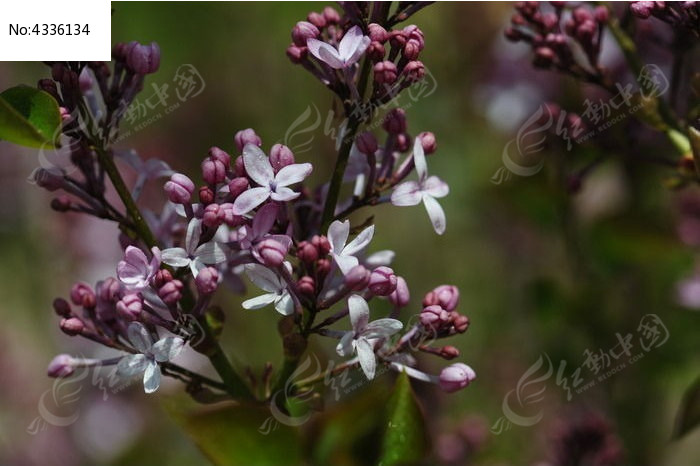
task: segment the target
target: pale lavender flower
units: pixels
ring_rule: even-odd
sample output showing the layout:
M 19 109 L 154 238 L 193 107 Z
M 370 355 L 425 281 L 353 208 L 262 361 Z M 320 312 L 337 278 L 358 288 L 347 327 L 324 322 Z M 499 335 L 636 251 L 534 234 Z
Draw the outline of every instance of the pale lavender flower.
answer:
M 345 333 L 335 349 L 339 355 L 344 357 L 356 353 L 361 367 L 366 376 L 370 380 L 374 378 L 376 367 L 376 358 L 374 348 L 376 343 L 400 331 L 403 325 L 399 320 L 388 318 L 384 318 L 369 322 L 369 308 L 365 299 L 358 295 L 351 295 L 348 299 L 348 307 L 352 330 Z
M 312 172 L 312 165 L 308 163 L 287 165 L 279 170 L 276 175 L 269 159 L 260 148 L 252 144 L 246 144 L 243 150 L 243 161 L 248 176 L 260 186 L 251 188 L 239 195 L 234 202 L 233 209 L 235 215 L 243 215 L 249 212 L 270 198 L 275 201 L 286 202 L 297 198 L 300 194 L 293 191 L 288 186 L 302 181 Z
M 117 152 L 115 155 L 125 160 L 134 170 L 138 175 L 131 192 L 132 196 L 135 200 L 139 198 L 142 190 L 145 184 L 148 180 L 156 179 L 165 177 L 169 177 L 175 173 L 165 161 L 154 158 L 150 158 L 145 161 L 140 158 L 136 151 L 132 150 Z
M 391 201 L 393 205 L 400 206 L 411 206 L 419 204 L 422 200 L 424 204 L 436 233 L 443 234 L 446 227 L 446 219 L 444 211 L 436 199 L 444 197 L 449 193 L 449 188 L 447 184 L 439 178 L 435 176 L 428 176 L 427 165 L 421 138 L 416 138 L 414 145 L 413 154 L 414 164 L 419 178 L 418 181 L 407 181 L 397 186 L 394 190 L 391 196 Z
M 369 37 L 363 35 L 362 29 L 358 26 L 354 26 L 346 32 L 339 44 L 337 49 L 329 44 L 314 38 L 309 38 L 306 43 L 309 50 L 314 56 L 334 69 L 340 69 L 349 67 L 356 63 L 364 53 L 368 47 L 371 41 Z
M 225 244 L 217 241 L 215 239 L 198 246 L 201 234 L 201 219 L 193 218 L 188 225 L 185 241 L 185 248 L 177 247 L 165 249 L 161 253 L 161 258 L 162 262 L 176 268 L 189 266 L 195 279 L 200 270 L 207 265 L 218 264 L 227 261 L 227 248 Z
M 275 308 L 281 315 L 290 315 L 294 313 L 294 304 L 291 296 L 283 279 L 270 269 L 258 264 L 247 264 L 245 267 L 246 274 L 252 282 L 267 293 L 247 300 L 242 303 L 243 309 L 259 309 L 274 303 Z M 289 271 L 292 266 L 288 263 L 283 264 Z
M 245 225 L 238 229 L 232 236 L 234 240 L 238 241 L 240 248 L 246 250 L 250 250 L 254 257 L 261 263 L 266 263 L 261 254 L 261 248 L 264 242 L 269 245 L 269 239 L 277 242 L 282 247 L 278 248 L 286 254 L 292 243 L 291 237 L 284 235 L 270 234 L 269 232 L 272 228 L 276 219 L 278 209 L 275 204 L 269 204 L 264 206 L 257 212 L 252 221 L 252 225 Z
M 128 246 L 125 251 L 124 259 L 118 263 L 117 270 L 117 275 L 119 279 L 125 286 L 128 290 L 140 290 L 149 286 L 151 280 L 159 269 L 161 261 L 160 250 L 156 247 L 152 248 L 152 257 L 149 262 L 144 252 L 139 248 L 132 246 Z
M 158 363 L 173 360 L 181 351 L 185 343 L 183 339 L 178 337 L 165 337 L 154 343 L 147 329 L 140 322 L 132 322 L 127 329 L 128 339 L 133 346 L 139 353 L 124 356 L 117 365 L 118 374 L 128 377 L 143 373 L 144 393 L 154 393 L 160 386 L 161 373 Z
M 350 223 L 348 219 L 343 222 L 336 220 L 330 226 L 328 232 L 328 239 L 331 246 L 330 253 L 333 258 L 344 275 L 354 267 L 360 263 L 355 255 L 363 250 L 370 242 L 373 236 L 374 230 L 374 224 L 364 230 L 354 239 L 349 243 L 346 244 L 350 231 Z

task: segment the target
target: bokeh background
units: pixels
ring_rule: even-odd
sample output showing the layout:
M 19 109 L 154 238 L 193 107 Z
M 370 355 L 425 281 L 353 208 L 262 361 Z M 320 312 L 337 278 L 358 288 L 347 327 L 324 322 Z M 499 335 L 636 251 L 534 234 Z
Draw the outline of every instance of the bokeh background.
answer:
M 535 464 L 550 460 L 563 434 L 582 424 L 596 425 L 624 450 L 624 464 L 700 464 L 700 430 L 678 441 L 669 440 L 682 393 L 697 377 L 699 313 L 676 304 L 676 284 L 693 272 L 695 254 L 677 238 L 677 194 L 663 186 L 664 173 L 610 147 L 611 156 L 588 177 L 578 193 L 570 195 L 561 182 L 562 166 L 576 156 L 593 156 L 601 149 L 589 143 L 568 153 L 556 146 L 544 153 L 545 169 L 531 177 L 514 177 L 497 185 L 493 181 L 505 143 L 514 137 L 520 124 L 547 100 L 555 99 L 580 112 L 587 90 L 576 82 L 530 67 L 527 47 L 508 43 L 501 37 L 513 7 L 507 3 L 438 3 L 410 19 L 424 30 L 427 45 L 421 57 L 435 79 L 436 89 L 429 97 L 410 102 L 408 132 L 434 131 L 440 150 L 429 160 L 431 172 L 447 180 L 452 190 L 443 203 L 449 220 L 446 235 L 436 237 L 422 208 L 378 207 L 374 213 L 377 232 L 372 248 L 396 250 L 395 270 L 407 279 L 415 301 L 439 283 L 457 284 L 461 291 L 461 312 L 471 317 L 471 330 L 451 341 L 480 376 L 472 386 L 449 397 L 415 384 L 424 404 L 437 462 L 461 464 Z M 111 275 L 120 256 L 113 227 L 72 215 L 57 214 L 49 209 L 50 195 L 25 181 L 39 162 L 36 153 L 0 142 L 0 429 L 0 464 L 201 464 L 207 461 L 164 411 L 162 401 L 182 388 L 174 381 L 156 395 L 147 397 L 138 387 L 105 397 L 92 383 L 75 384 L 74 422 L 64 427 L 36 424 L 41 396 L 54 385 L 45 375 L 47 362 L 58 352 L 105 355 L 103 350 L 71 339 L 60 332 L 50 305 L 52 298 L 65 295 L 73 282 Z M 282 140 L 291 124 L 307 109 L 318 108 L 324 117 L 334 101 L 321 85 L 285 57 L 291 26 L 324 3 L 114 3 L 112 41 L 158 41 L 162 50 L 161 70 L 148 78 L 145 96 L 153 95 L 148 83 L 169 84 L 180 64 L 193 64 L 206 84 L 202 93 L 169 112 L 149 110 L 148 123 L 120 142 L 122 148 L 134 148 L 144 157 L 163 157 L 175 170 L 193 173 L 212 144 L 234 152 L 233 134 L 251 126 L 261 135 L 265 149 Z M 535 426 L 513 426 L 497 435 L 492 428 L 502 415 L 502 400 L 545 352 L 557 368 L 565 360 L 568 377 L 585 362 L 584 351 L 608 350 L 618 343 L 616 334 L 635 333 L 644 314 L 657 314 L 671 333 L 666 344 L 568 401 L 554 374 L 546 382 L 542 401 L 522 409 L 528 414 L 544 413 Z M 239 296 L 224 301 L 228 321 L 223 338 L 235 360 L 248 362 L 258 372 L 267 360 L 277 365 L 281 354 L 274 312 L 242 312 Z M 329 174 L 333 161 L 333 143 L 321 127 L 314 131 L 310 149 L 296 157 L 313 162 L 315 181 Z M 39 63 L 1 63 L 0 90 L 21 83 L 33 84 L 49 70 Z M 631 121 L 611 127 L 605 138 L 624 142 L 635 137 Z M 159 183 L 146 192 L 146 204 L 158 205 Z M 614 44 L 605 43 L 606 61 L 620 60 Z M 348 464 L 330 445 L 327 461 Z M 313 351 L 332 359 L 332 348 L 321 344 Z M 580 375 L 586 382 L 595 378 L 584 366 Z M 425 365 L 438 372 L 440 365 L 428 358 Z M 392 376 L 383 376 L 375 384 L 390 384 Z

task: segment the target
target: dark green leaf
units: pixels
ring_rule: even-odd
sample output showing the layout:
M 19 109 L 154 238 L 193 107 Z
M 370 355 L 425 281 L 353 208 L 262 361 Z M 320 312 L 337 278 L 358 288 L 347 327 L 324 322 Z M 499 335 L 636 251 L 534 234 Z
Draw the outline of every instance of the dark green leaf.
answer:
M 673 439 L 678 439 L 696 427 L 700 424 L 700 377 L 688 388 L 683 397 L 680 408 L 677 415 L 676 422 L 673 434 Z
M 46 147 L 54 147 L 57 143 L 60 132 L 61 119 L 58 105 L 55 99 L 48 93 L 28 86 L 17 86 L 0 93 L 0 139 L 24 146 L 37 148 Z
M 381 459 L 380 464 L 386 466 L 401 464 L 415 464 L 426 456 L 428 449 L 428 443 L 423 415 L 417 400 L 411 388 L 408 376 L 403 372 L 398 378 L 394 390 L 387 407 L 387 414 Z

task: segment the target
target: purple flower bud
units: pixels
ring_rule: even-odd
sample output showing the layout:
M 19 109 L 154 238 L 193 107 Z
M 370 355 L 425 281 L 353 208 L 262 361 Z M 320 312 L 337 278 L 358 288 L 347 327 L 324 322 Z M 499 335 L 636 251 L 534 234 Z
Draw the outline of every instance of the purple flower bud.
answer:
M 276 144 L 271 147 L 269 157 L 269 161 L 275 173 L 279 172 L 280 169 L 286 166 L 294 164 L 295 160 L 293 152 L 285 145 L 280 144 Z
M 404 46 L 407 40 L 407 35 L 402 31 L 398 30 L 394 30 L 389 33 L 389 40 L 392 47 L 401 48 Z
M 201 163 L 202 177 L 205 182 L 210 185 L 214 185 L 221 183 L 225 180 L 227 167 L 219 160 L 212 157 L 208 157 Z
M 437 287 L 430 292 L 426 294 L 423 300 L 423 305 L 425 306 L 438 305 L 449 312 L 453 311 L 457 306 L 459 302 L 459 291 L 456 286 L 448 285 L 442 285 Z
M 234 137 L 235 143 L 239 152 L 241 152 L 246 144 L 253 144 L 258 146 L 258 147 L 262 145 L 262 140 L 255 132 L 252 128 L 248 128 L 237 132 Z
M 202 215 L 202 223 L 206 226 L 213 229 L 218 228 L 223 222 L 223 217 L 220 213 L 220 205 L 213 203 L 206 206 Z
M 325 27 L 326 25 L 326 19 L 324 15 L 320 13 L 316 12 L 312 12 L 307 15 L 307 19 L 309 23 L 320 29 Z
M 410 136 L 406 133 L 402 133 L 397 135 L 396 136 L 395 145 L 394 147 L 397 151 L 402 152 L 406 152 L 412 147 L 411 140 Z
M 344 282 L 346 287 L 353 291 L 359 291 L 363 290 L 367 287 L 370 282 L 371 272 L 362 265 L 357 265 L 349 270 L 347 274 L 344 277 Z
M 236 177 L 230 181 L 229 185 L 229 192 L 232 198 L 235 199 L 242 193 L 248 189 L 250 185 L 248 179 L 245 177 Z
M 245 217 L 236 215 L 234 212 L 233 205 L 232 203 L 224 203 L 219 205 L 219 209 L 218 214 L 221 221 L 230 227 L 236 227 L 242 225 L 245 221 Z
M 56 378 L 60 378 L 67 377 L 73 374 L 75 369 L 75 361 L 70 355 L 66 354 L 60 354 L 55 356 L 48 366 L 47 372 L 49 377 Z
M 366 52 L 370 59 L 374 62 L 379 62 L 383 60 L 386 54 L 386 50 L 383 44 L 377 41 L 372 41 L 368 47 Z M 376 69 L 375 72 L 376 75 Z
M 377 83 L 382 84 L 391 84 L 395 82 L 397 78 L 398 71 L 395 64 L 390 61 L 384 61 L 375 64 L 373 69 L 374 73 L 374 79 Z
M 79 318 L 73 317 L 62 319 L 60 323 L 60 329 L 66 334 L 70 336 L 77 335 L 81 333 L 85 326 L 83 322 Z
M 295 45 L 301 47 L 305 47 L 308 39 L 313 38 L 317 38 L 320 34 L 319 28 L 313 24 L 309 22 L 305 21 L 299 21 L 293 28 L 291 36 L 293 41 Z M 246 144 L 243 144 L 239 150 L 242 150 L 242 147 Z
M 326 256 L 330 251 L 330 243 L 327 237 L 322 235 L 314 235 L 311 240 L 311 242 L 318 250 L 320 256 Z
M 85 307 L 86 308 L 94 308 L 96 304 L 96 297 L 94 292 L 91 286 L 83 282 L 77 282 L 72 288 L 70 294 L 71 301 L 76 305 Z
M 192 194 L 194 192 L 195 186 L 191 179 L 181 173 L 177 173 L 172 175 L 169 181 L 165 183 L 164 188 L 170 201 L 174 203 L 183 204 L 190 203 Z
M 72 313 L 70 305 L 65 299 L 61 298 L 56 298 L 53 302 L 53 308 L 56 314 L 63 317 L 69 317 Z
M 67 212 L 71 207 L 71 199 L 67 196 L 60 196 L 53 199 L 50 205 L 52 209 L 58 212 Z
M 57 172 L 41 168 L 34 171 L 34 179 L 37 185 L 51 192 L 61 189 L 65 186 L 65 181 L 63 176 Z
M 388 133 L 393 134 L 398 134 L 406 132 L 406 118 L 405 111 L 400 108 L 396 108 L 389 111 L 386 115 L 383 123 L 383 127 Z
M 416 60 L 420 53 L 421 48 L 419 43 L 415 40 L 408 40 L 404 46 L 403 51 L 403 55 L 406 59 L 411 60 Z
M 387 296 L 396 290 L 397 284 L 397 278 L 392 269 L 385 266 L 381 266 L 374 269 L 371 274 L 368 287 L 373 294 L 380 296 Z
M 161 269 L 156 272 L 153 281 L 153 286 L 156 288 L 160 288 L 166 283 L 173 280 L 172 274 L 169 270 L 165 269 Z
M 555 52 L 551 48 L 547 47 L 538 47 L 534 53 L 534 57 L 533 62 L 535 66 L 542 68 L 546 68 L 550 66 L 553 62 L 555 57 Z
M 559 22 L 559 16 L 553 12 L 549 12 L 542 16 L 542 23 L 544 27 L 547 31 L 553 31 L 556 26 Z
M 440 374 L 439 379 L 440 386 L 445 392 L 452 393 L 468 386 L 476 377 L 474 370 L 465 364 L 461 363 L 455 363 L 443 369 Z
M 302 276 L 299 280 L 297 284 L 298 289 L 301 294 L 308 296 L 315 296 L 315 282 L 313 278 L 309 276 Z
M 301 63 L 308 55 L 308 47 L 302 47 L 292 44 L 286 50 L 286 54 L 292 63 L 297 64 Z
M 219 278 L 219 273 L 217 269 L 213 267 L 205 267 L 200 270 L 195 280 L 196 287 L 200 294 L 211 294 L 215 292 L 218 286 Z
M 143 45 L 136 43 L 131 43 L 127 48 L 126 64 L 134 72 L 143 75 L 153 73 L 158 70 L 160 62 L 160 49 L 157 43 L 153 42 L 149 45 Z
M 321 282 L 328 274 L 330 270 L 331 264 L 330 260 L 326 259 L 319 259 L 316 264 L 316 270 L 318 281 Z
M 215 193 L 210 187 L 206 186 L 199 187 L 199 199 L 202 204 L 207 205 L 213 203 L 215 199 Z
M 231 156 L 223 150 L 215 146 L 214 146 L 209 149 L 208 153 L 209 157 L 213 158 L 221 162 L 227 169 L 230 165 L 231 160 Z
M 97 284 L 96 292 L 98 299 L 104 302 L 116 302 L 120 293 L 122 289 L 121 283 L 117 279 L 113 277 L 109 277 Z
M 583 7 L 578 7 L 573 10 L 572 15 L 573 19 L 578 23 L 582 23 L 585 21 L 594 19 L 591 13 L 587 8 Z
M 375 23 L 371 23 L 368 27 L 369 36 L 372 41 L 375 41 L 383 44 L 387 41 L 389 37 L 389 33 L 380 25 Z
M 297 249 L 297 257 L 303 262 L 307 265 L 311 265 L 317 260 L 319 256 L 319 252 L 318 248 L 308 241 L 303 241 L 298 244 Z
M 414 83 L 420 81 L 425 75 L 425 68 L 422 62 L 417 60 L 409 62 L 403 69 L 403 73 L 408 81 Z
M 175 304 L 182 298 L 182 294 L 183 284 L 180 280 L 171 280 L 163 285 L 158 291 L 158 296 L 162 299 L 164 303 L 170 305 Z
M 609 18 L 609 12 L 607 8 L 607 7 L 600 5 L 602 6 L 597 6 L 594 10 L 594 14 L 595 20 L 599 23 L 604 24 L 608 22 Z
M 448 324 L 450 320 L 450 314 L 438 305 L 430 305 L 425 307 L 420 314 L 420 320 L 422 325 L 426 327 L 432 327 L 438 329 Z
M 398 308 L 404 307 L 408 305 L 410 301 L 410 294 L 409 289 L 407 283 L 403 277 L 397 276 L 397 285 L 395 290 L 388 296 L 388 300 L 390 301 L 392 305 Z
M 235 159 L 234 164 L 234 174 L 238 177 L 247 177 L 247 174 L 242 156 L 239 156 Z
M 403 30 L 404 35 L 408 38 L 406 39 L 410 41 L 412 40 L 415 41 L 421 50 L 424 48 L 425 44 L 424 39 L 424 35 L 422 31 L 418 26 L 414 25 L 407 25 Z
M 417 136 L 420 138 L 423 149 L 425 154 L 428 155 L 433 153 L 436 151 L 437 147 L 435 135 L 431 132 L 422 132 Z
M 376 138 L 372 132 L 366 131 L 358 136 L 356 140 L 356 145 L 358 150 L 362 153 L 367 155 L 371 155 L 375 154 L 378 148 L 378 144 Z
M 460 352 L 457 347 L 451 346 L 445 346 L 440 349 L 440 356 L 445 359 L 450 360 L 460 356 Z
M 136 293 L 131 293 L 124 296 L 116 305 L 117 311 L 122 318 L 128 321 L 134 321 L 139 318 L 143 309 L 143 300 L 140 294 Z
M 325 18 L 328 25 L 337 24 L 340 22 L 340 16 L 336 10 L 334 8 L 330 7 L 325 7 L 323 11 L 323 14 Z
M 465 333 L 469 326 L 469 317 L 465 316 L 453 311 L 453 313 L 451 313 L 451 317 L 452 323 L 455 329 L 459 333 Z
M 269 267 L 276 267 L 282 264 L 288 251 L 285 245 L 273 239 L 265 239 L 256 245 L 255 248 L 263 264 Z

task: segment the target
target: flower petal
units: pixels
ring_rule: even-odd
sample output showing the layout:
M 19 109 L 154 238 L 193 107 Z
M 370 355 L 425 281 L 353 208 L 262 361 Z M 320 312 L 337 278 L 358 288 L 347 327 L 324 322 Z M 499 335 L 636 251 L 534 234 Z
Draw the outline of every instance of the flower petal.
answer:
M 427 194 L 435 198 L 440 198 L 444 197 L 449 194 L 449 186 L 442 180 L 436 176 L 431 176 L 426 179 L 422 185 L 422 190 Z
M 184 339 L 177 337 L 165 337 L 156 342 L 151 349 L 151 353 L 154 357 L 156 361 L 160 362 L 171 361 L 180 353 L 184 346 Z
M 226 261 L 228 248 L 225 244 L 217 242 L 212 240 L 198 247 L 194 254 L 197 259 L 203 263 L 208 265 L 217 264 Z
M 352 343 L 354 339 L 354 332 L 350 331 L 351 332 L 346 332 L 340 340 L 336 347 L 336 351 L 338 355 L 342 357 L 346 357 L 352 355 L 353 347 Z
M 275 177 L 275 182 L 277 186 L 288 186 L 302 181 L 311 173 L 313 168 L 310 163 L 303 163 L 301 164 L 294 164 L 288 165 L 279 170 L 279 171 Z
M 201 220 L 197 218 L 192 218 L 188 224 L 185 241 L 185 249 L 190 256 L 198 246 L 200 241 L 201 233 Z
M 246 276 L 257 286 L 265 291 L 272 293 L 279 293 L 285 287 L 279 276 L 271 270 L 259 264 L 247 264 L 245 267 Z
M 378 319 L 367 324 L 362 334 L 366 339 L 380 338 L 384 338 L 392 335 L 400 331 L 403 327 L 402 321 L 390 318 L 381 318 L 383 319 Z
M 149 394 L 155 392 L 159 388 L 161 376 L 161 372 L 159 367 L 157 363 L 150 361 L 147 366 L 145 371 L 143 380 L 144 388 L 145 393 Z
M 267 306 L 273 303 L 277 299 L 278 295 L 275 293 L 267 293 L 247 300 L 242 303 L 242 307 L 247 310 L 254 309 L 259 309 Z
M 161 258 L 162 262 L 173 267 L 184 267 L 190 264 L 190 259 L 188 253 L 182 248 L 176 247 L 178 248 L 171 248 L 163 250 L 161 254 Z
M 347 274 L 351 269 L 359 264 L 359 260 L 354 256 L 346 255 L 332 254 L 333 258 L 337 264 L 343 275 Z
M 359 234 L 349 243 L 343 249 L 343 255 L 353 255 L 358 252 L 362 250 L 371 242 L 374 232 L 374 225 L 370 225 Z
M 361 367 L 368 380 L 372 380 L 375 376 L 376 364 L 376 359 L 373 346 L 369 341 L 364 338 L 359 338 L 356 342 L 355 346 Z
M 146 368 L 148 361 L 144 354 L 130 354 L 121 358 L 117 366 L 117 372 L 119 375 L 127 377 L 142 373 Z
M 446 219 L 444 211 L 438 202 L 432 197 L 427 195 L 423 197 L 423 201 L 435 231 L 437 234 L 441 235 L 445 232 L 446 226 Z
M 275 309 L 281 314 L 286 316 L 294 314 L 294 304 L 292 299 L 289 293 L 286 292 L 276 299 L 275 305 Z
M 248 176 L 258 184 L 258 185 L 267 187 L 274 180 L 274 172 L 267 156 L 258 146 L 249 143 L 244 146 L 242 155 L 245 169 Z
M 268 203 L 259 209 L 255 215 L 252 222 L 252 238 L 246 238 L 251 240 L 259 238 L 268 233 L 274 225 L 278 211 L 278 206 L 273 203 Z
M 129 341 L 135 349 L 142 353 L 149 351 L 153 343 L 150 335 L 147 329 L 139 322 L 133 322 L 128 326 L 127 333 L 128 339 Z
M 349 29 L 345 34 L 339 44 L 338 48 L 338 52 L 342 60 L 345 60 L 350 57 L 361 43 L 364 35 L 360 27 L 356 25 Z
M 395 257 L 395 252 L 390 250 L 382 250 L 374 253 L 366 257 L 363 262 L 369 268 L 375 268 L 381 266 L 386 266 L 390 265 L 393 261 Z
M 261 204 L 270 197 L 271 192 L 269 187 L 258 187 L 249 189 L 240 194 L 235 200 L 233 206 L 233 213 L 236 215 L 243 215 L 249 212 Z
M 419 204 L 423 195 L 419 184 L 414 181 L 407 181 L 397 186 L 391 194 L 391 203 L 396 206 L 411 206 Z
M 311 38 L 307 40 L 307 46 L 311 54 L 321 61 L 336 69 L 342 68 L 344 64 L 336 49 L 330 45 L 322 41 Z
M 415 168 L 420 180 L 427 178 L 427 164 L 422 143 L 422 138 L 416 137 L 414 144 L 413 152 L 413 156 Z
M 427 374 L 421 371 L 406 365 L 396 362 L 391 362 L 390 367 L 398 372 L 405 372 L 408 376 L 421 381 L 431 383 L 439 383 L 439 377 L 437 376 Z
M 270 194 L 271 198 L 275 201 L 282 202 L 286 202 L 295 199 L 301 195 L 295 192 L 287 187 L 281 186 L 277 187 L 275 191 Z
M 331 251 L 340 254 L 344 248 L 349 235 L 350 227 L 350 223 L 348 219 L 343 222 L 337 220 L 333 222 L 329 227 L 327 236 L 331 246 Z
M 358 334 L 365 329 L 369 320 L 369 308 L 365 299 L 358 295 L 354 294 L 348 298 L 348 307 L 351 324 L 355 333 Z
M 371 42 L 370 38 L 366 36 L 361 38 L 360 42 L 350 57 L 348 57 L 344 60 L 345 64 L 345 67 L 349 67 L 358 61 L 362 56 L 365 52 L 369 46 Z

